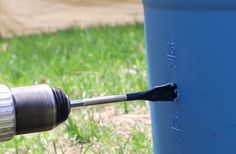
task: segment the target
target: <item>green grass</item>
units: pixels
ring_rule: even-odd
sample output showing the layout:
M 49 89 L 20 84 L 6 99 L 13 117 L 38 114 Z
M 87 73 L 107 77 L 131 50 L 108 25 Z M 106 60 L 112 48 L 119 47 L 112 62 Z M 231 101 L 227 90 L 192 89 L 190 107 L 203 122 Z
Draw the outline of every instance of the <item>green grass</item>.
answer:
M 79 98 L 132 92 L 146 89 L 146 65 L 144 47 L 144 36 L 142 23 L 137 25 L 110 27 L 101 27 L 85 29 L 72 29 L 55 33 L 32 36 L 17 37 L 10 39 L 0 39 L 0 82 L 11 87 L 25 85 L 45 83 L 64 89 L 71 98 Z M 104 106 L 89 107 L 73 109 L 69 119 L 63 124 L 52 131 L 15 137 L 12 141 L 1 143 L 0 148 L 0 153 L 32 153 L 36 154 L 47 153 L 114 153 L 120 154 L 129 153 L 152 153 L 152 146 L 150 134 L 150 125 L 145 124 L 145 119 L 139 118 L 132 118 L 139 114 L 148 115 L 147 107 L 145 102 L 135 102 L 133 103 L 123 103 Z

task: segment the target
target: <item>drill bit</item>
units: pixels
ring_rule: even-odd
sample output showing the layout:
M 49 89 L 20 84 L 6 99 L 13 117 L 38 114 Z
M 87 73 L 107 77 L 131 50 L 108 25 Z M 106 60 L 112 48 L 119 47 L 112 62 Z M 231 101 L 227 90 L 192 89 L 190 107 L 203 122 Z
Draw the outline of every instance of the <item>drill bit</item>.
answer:
M 160 85 L 162 86 L 157 86 L 149 90 L 142 92 L 133 93 L 120 95 L 107 96 L 92 98 L 88 98 L 75 100 L 71 100 L 71 107 L 88 106 L 93 105 L 106 104 L 116 102 L 128 101 L 139 100 L 158 101 L 175 101 L 178 97 L 177 89 L 177 85 L 174 83 L 168 83 L 170 84 Z

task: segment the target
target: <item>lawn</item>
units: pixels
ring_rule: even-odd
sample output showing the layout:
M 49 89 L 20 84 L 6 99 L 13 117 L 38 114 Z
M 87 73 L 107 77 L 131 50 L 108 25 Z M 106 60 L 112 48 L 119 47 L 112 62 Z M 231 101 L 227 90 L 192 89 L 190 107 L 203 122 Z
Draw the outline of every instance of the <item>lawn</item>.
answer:
M 10 39 L 0 39 L 0 82 L 11 87 L 18 86 L 46 83 L 62 89 L 72 98 L 83 98 L 95 96 L 100 96 L 145 90 L 147 88 L 146 79 L 146 65 L 144 45 L 144 33 L 142 24 L 135 24 L 126 26 L 87 28 L 89 29 L 72 29 L 55 33 L 17 37 Z M 8 142 L 0 143 L 0 153 L 32 153 L 36 154 L 47 153 L 96 153 L 107 154 L 114 153 L 121 154 L 125 153 L 146 154 L 152 153 L 152 148 L 149 113 L 147 104 L 143 101 L 135 102 L 123 102 L 123 103 L 80 108 L 73 109 L 69 119 L 63 124 L 51 131 L 42 133 L 18 136 Z

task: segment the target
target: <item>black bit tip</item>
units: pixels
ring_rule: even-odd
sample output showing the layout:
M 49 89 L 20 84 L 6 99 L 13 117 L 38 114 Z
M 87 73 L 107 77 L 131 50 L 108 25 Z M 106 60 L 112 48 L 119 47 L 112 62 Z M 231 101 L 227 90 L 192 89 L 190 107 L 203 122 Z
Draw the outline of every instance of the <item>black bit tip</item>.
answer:
M 177 85 L 174 83 L 164 84 L 166 85 L 157 86 L 155 87 L 150 90 L 149 90 L 142 92 L 127 94 L 127 101 L 136 100 L 141 100 L 158 101 L 175 101 L 178 97 L 177 89 Z

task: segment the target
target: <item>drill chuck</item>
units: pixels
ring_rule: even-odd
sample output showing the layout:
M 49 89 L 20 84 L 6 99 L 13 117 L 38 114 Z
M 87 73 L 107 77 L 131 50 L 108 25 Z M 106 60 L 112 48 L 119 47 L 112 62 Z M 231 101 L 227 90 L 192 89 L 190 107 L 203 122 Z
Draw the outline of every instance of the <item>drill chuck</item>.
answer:
M 5 86 L 0 86 L 0 140 L 7 140 L 11 139 L 14 135 L 31 133 L 36 132 L 51 130 L 52 129 L 67 119 L 70 112 L 70 101 L 66 95 L 63 91 L 48 85 L 36 85 L 34 86 L 20 87 L 9 89 Z M 1 137 L 1 135 L 5 135 L 5 137 Z

